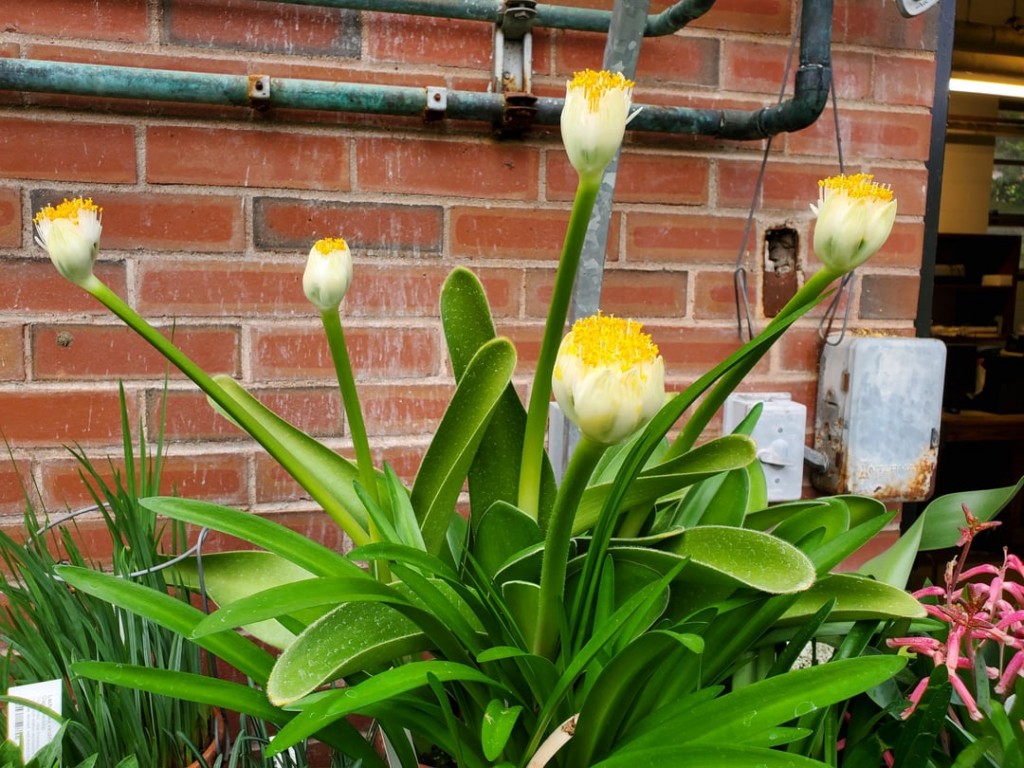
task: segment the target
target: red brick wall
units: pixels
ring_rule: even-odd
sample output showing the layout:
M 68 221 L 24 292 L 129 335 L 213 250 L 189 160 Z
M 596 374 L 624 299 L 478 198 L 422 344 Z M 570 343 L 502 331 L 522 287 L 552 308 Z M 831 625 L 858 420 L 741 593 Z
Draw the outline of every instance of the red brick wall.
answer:
M 13 523 L 22 506 L 17 474 L 37 486 L 49 508 L 87 501 L 64 445 L 77 442 L 96 459 L 118 453 L 117 378 L 124 379 L 131 412 L 155 430 L 164 364 L 83 293 L 61 279 L 32 241 L 31 213 L 54 196 L 90 195 L 106 209 L 98 275 L 164 329 L 211 372 L 233 374 L 284 414 L 342 451 L 348 450 L 328 355 L 299 283 L 306 253 L 316 237 L 342 235 L 353 245 L 355 280 L 342 308 L 373 445 L 406 476 L 411 475 L 452 389 L 436 312 L 439 286 L 452 265 L 465 264 L 480 273 L 502 330 L 519 342 L 524 384 L 535 355 L 575 181 L 555 131 L 541 128 L 521 140 L 495 140 L 484 124 L 423 124 L 414 119 L 139 102 L 1 92 L 0 114 L 0 427 L 15 461 L 0 460 L 0 513 Z M 0 0 L 0 56 L 477 90 L 486 89 L 492 48 L 490 25 L 238 0 L 97 0 L 90 2 Z M 685 384 L 736 346 L 731 278 L 763 145 L 676 136 L 630 136 L 625 147 L 611 231 L 603 310 L 644 319 L 664 352 L 673 386 Z M 836 0 L 833 50 L 846 166 L 893 182 L 901 213 L 887 249 L 862 271 L 851 312 L 856 326 L 910 334 L 916 306 L 933 82 L 936 12 L 908 22 L 897 14 L 893 0 Z M 643 42 L 636 97 L 639 102 L 754 108 L 775 102 L 799 3 L 788 0 L 721 0 L 705 18 L 677 35 Z M 306 508 L 297 487 L 231 427 L 214 417 L 186 380 L 174 376 L 168 408 L 169 478 L 182 493 L 282 514 Z M 761 316 L 761 247 L 764 229 L 785 224 L 800 232 L 801 262 L 813 266 L 807 239 L 817 178 L 837 172 L 834 128 L 829 110 L 814 127 L 776 140 L 747 255 L 755 311 Z M 815 320 L 791 332 L 747 384 L 752 389 L 784 389 L 813 406 L 817 352 Z M 573 69 L 600 66 L 604 36 L 538 30 L 534 47 L 536 92 L 558 96 Z M 566 4 L 611 7 L 611 0 L 575 0 Z

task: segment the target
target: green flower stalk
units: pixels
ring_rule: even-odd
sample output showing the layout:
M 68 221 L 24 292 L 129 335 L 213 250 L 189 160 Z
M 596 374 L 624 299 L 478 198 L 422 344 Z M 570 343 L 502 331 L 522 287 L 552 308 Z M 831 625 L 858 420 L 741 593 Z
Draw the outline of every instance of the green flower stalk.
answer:
M 871 174 L 858 174 L 847 176 L 841 174 L 819 181 L 819 202 L 810 208 L 817 216 L 813 243 L 815 252 L 825 266 L 810 277 L 769 324 L 764 331 L 772 330 L 793 312 L 817 300 L 833 281 L 856 268 L 881 248 L 889 236 L 896 216 L 897 203 L 889 186 L 875 183 Z M 726 398 L 760 360 L 763 353 L 751 356 L 723 377 L 695 410 L 670 448 L 666 458 L 680 455 L 691 448 Z
M 619 150 L 630 115 L 633 83 L 619 73 L 587 71 L 578 72 L 567 84 L 565 104 L 561 117 L 561 132 L 566 152 L 578 175 L 578 184 L 557 272 L 529 402 L 520 469 L 518 503 L 519 508 L 536 519 L 539 514 L 540 477 L 544 459 L 544 442 L 551 391 L 551 378 L 559 345 L 563 334 L 574 284 L 588 224 L 596 200 L 604 170 Z
M 580 429 L 582 437 L 570 461 L 547 526 L 541 576 L 538 619 L 534 645 L 534 653 L 550 656 L 555 650 L 563 602 L 569 545 L 578 504 L 594 468 L 608 446 L 622 442 L 648 423 L 665 403 L 664 362 L 650 336 L 642 332 L 642 324 L 632 321 L 598 314 L 577 321 L 560 346 L 554 369 L 553 387 L 556 398 L 569 419 Z
M 190 379 L 229 417 L 265 448 L 311 495 L 346 532 L 357 546 L 370 542 L 366 532 L 356 519 L 333 498 L 321 481 L 299 461 L 255 418 L 234 400 L 207 374 L 170 341 L 152 326 L 93 273 L 92 267 L 98 252 L 100 208 L 89 200 L 77 198 L 55 207 L 44 208 L 34 218 L 37 234 L 36 241 L 46 250 L 60 273 L 92 295 Z
M 303 278 L 303 289 L 310 302 L 319 310 L 330 350 L 356 456 L 361 484 L 374 502 L 378 502 L 376 476 L 369 444 L 338 308 L 351 283 L 352 263 L 350 250 L 345 240 L 340 238 L 326 238 L 317 241 L 310 250 Z

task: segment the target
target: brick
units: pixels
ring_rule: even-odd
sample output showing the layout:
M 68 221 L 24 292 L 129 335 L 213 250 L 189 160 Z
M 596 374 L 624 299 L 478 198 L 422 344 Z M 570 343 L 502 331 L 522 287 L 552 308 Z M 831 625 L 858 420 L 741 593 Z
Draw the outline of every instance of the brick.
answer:
M 23 326 L 0 326 L 0 381 L 22 381 L 25 377 L 25 366 L 23 346 Z
M 791 27 L 791 5 L 783 0 L 721 0 L 713 6 L 709 12 L 692 23 L 693 28 L 751 32 L 761 34 L 789 34 Z M 656 0 L 651 7 L 652 12 L 673 5 L 672 0 Z
M 937 43 L 939 13 L 925 13 L 911 19 L 905 19 L 899 13 L 894 2 L 880 5 L 872 0 L 842 0 L 836 4 L 833 14 L 834 43 L 855 45 L 873 48 L 895 48 L 928 51 L 934 51 Z
M 916 316 L 920 282 L 920 275 L 885 275 L 870 274 L 863 276 L 860 291 L 859 316 L 863 319 L 884 320 L 913 320 Z
M 491 70 L 493 26 L 480 22 L 453 20 L 387 13 L 389 14 L 366 14 L 366 55 L 369 60 L 436 66 L 441 62 L 446 67 L 454 67 Z
M 453 256 L 478 259 L 559 260 L 569 218 L 568 210 L 533 209 L 457 206 L 451 210 L 451 251 Z M 613 212 L 609 234 L 606 261 L 615 261 L 618 257 L 618 234 L 621 218 L 619 213 Z
M 11 178 L 118 183 L 133 183 L 136 179 L 136 160 L 134 130 L 131 125 L 93 123 L 75 121 L 73 128 L 65 121 L 28 120 L 16 118 L 0 118 L 0 135 L 4 135 L 4 152 L 0 154 L 0 175 Z
M 23 460 L 12 461 L 8 459 L 0 464 L 0 515 L 19 515 L 24 511 L 26 504 L 26 492 L 34 504 L 37 499 L 33 485 L 31 473 L 32 469 L 31 461 Z
M 244 504 L 247 500 L 247 459 L 243 455 L 210 453 L 199 456 L 169 455 L 164 458 L 161 481 L 161 493 L 225 504 Z M 78 508 L 92 503 L 92 498 L 79 475 L 80 465 L 73 458 L 43 463 L 42 482 L 45 501 L 49 507 L 61 507 Z M 101 457 L 98 451 L 88 455 L 100 476 L 111 485 L 112 470 L 111 463 L 123 473 L 123 463 L 118 452 L 109 457 Z
M 337 386 L 281 388 L 246 388 L 262 403 L 294 426 L 315 437 L 333 437 L 342 434 L 342 408 Z M 246 435 L 211 407 L 204 394 L 196 390 L 172 391 L 167 392 L 165 431 L 168 440 L 222 440 L 226 439 L 249 440 Z M 150 431 L 154 434 L 160 421 L 163 404 L 162 392 L 150 392 L 147 399 L 148 424 L 152 425 Z
M 731 269 L 727 271 L 701 270 L 694 275 L 694 300 L 693 315 L 695 319 L 737 320 L 737 305 L 734 273 Z M 755 288 L 757 280 L 748 275 L 747 288 L 747 300 L 752 314 L 755 319 L 762 314 L 758 305 L 757 292 Z
M 13 33 L 130 42 L 144 42 L 148 36 L 148 5 L 134 0 L 102 0 L 84 5 L 75 4 L 71 5 L 54 0 L 36 0 L 30 3 L 19 0 L 0 0 L 0 18 L 4 18 L 4 32 Z
M 108 310 L 89 294 L 60 275 L 46 256 L 34 259 L 3 258 L 4 280 L 0 281 L 0 314 L 11 314 L 18 318 L 27 313 L 67 312 L 71 313 L 108 314 Z M 125 295 L 125 268 L 123 262 L 107 262 L 102 252 L 93 273 L 121 296 Z
M 626 151 L 621 154 L 616 180 L 615 199 L 616 203 L 647 203 L 681 205 L 701 205 L 708 203 L 710 164 L 706 158 L 677 154 L 660 154 Z M 572 200 L 575 194 L 578 177 L 563 151 L 548 151 L 546 161 L 547 198 L 551 200 Z
M 407 487 L 411 487 L 417 473 L 428 444 L 426 441 L 407 440 L 397 445 L 388 445 L 376 452 L 376 466 L 383 467 L 385 462 L 392 468 Z
M 295 250 L 305 255 L 314 241 L 322 237 L 343 236 L 352 248 L 363 252 L 354 255 L 389 255 L 404 252 L 436 254 L 440 251 L 442 243 L 442 211 L 441 206 L 381 204 L 355 204 L 343 202 L 257 197 L 254 201 L 254 243 L 258 249 Z
M 897 221 L 889 238 L 879 251 L 871 257 L 868 263 L 872 267 L 894 267 L 918 270 L 921 266 L 923 250 L 924 228 L 921 222 L 907 222 Z
M 399 140 L 388 138 L 369 138 L 358 140 L 355 145 L 355 159 L 359 189 L 373 191 L 389 191 L 400 189 L 406 194 L 428 194 L 524 200 L 536 199 L 539 174 L 539 153 L 535 148 L 496 140 L 468 141 L 463 137 L 456 141 L 433 141 L 417 137 L 411 140 Z
M 0 247 L 20 248 L 22 244 L 22 216 L 21 197 L 18 190 L 11 188 L 0 188 Z
M 103 232 L 101 247 L 109 249 L 173 251 L 179 250 L 217 252 L 242 250 L 244 242 L 242 201 L 238 197 L 215 195 L 132 193 L 103 193 L 93 195 L 95 202 L 103 208 Z M 46 190 L 33 190 L 31 197 L 33 210 L 38 210 L 45 205 L 60 201 L 64 195 Z
M 897 104 L 930 108 L 935 100 L 935 62 L 933 58 L 923 59 L 890 55 L 875 57 L 875 73 L 872 96 L 875 101 L 886 104 Z
M 799 326 L 789 328 L 774 344 L 771 352 L 774 369 L 787 372 L 797 372 L 816 371 L 819 363 L 823 343 L 817 328 Z
M 302 291 L 301 284 L 304 257 L 296 256 L 294 264 L 208 260 L 178 261 L 146 261 L 139 268 L 137 299 L 138 309 L 144 314 L 167 317 L 192 314 L 213 316 L 240 315 L 246 316 L 271 314 L 282 316 L 299 313 L 308 314 L 314 311 Z
M 840 112 L 840 128 L 844 149 L 848 162 L 861 158 L 904 160 L 923 160 L 927 158 L 930 144 L 931 116 L 924 112 L 873 112 L 869 115 L 849 108 L 844 113 Z M 786 137 L 786 145 L 789 152 L 804 155 L 835 156 L 835 128 L 830 120 L 820 120 L 811 126 Z
M 743 239 L 746 223 L 745 217 L 679 214 L 641 213 L 630 213 L 626 225 L 626 250 L 629 262 L 648 261 L 678 264 L 699 263 L 733 264 Z M 746 248 L 756 247 L 757 232 L 753 232 Z
M 875 67 L 876 58 L 864 52 L 833 49 L 832 62 L 832 75 L 837 95 L 840 100 L 870 100 L 874 72 L 878 71 Z M 823 111 L 820 120 L 832 120 L 831 100 Z M 882 67 L 889 67 L 888 62 Z
M 86 445 L 108 444 L 121 438 L 119 397 L 114 386 L 101 389 L 24 390 L 0 392 L 0 431 L 11 444 L 23 447 L 76 443 Z M 134 412 L 133 401 L 129 396 L 129 413 Z
M 454 391 L 452 386 L 447 384 L 383 383 L 367 385 L 361 388 L 360 395 L 367 431 L 371 435 L 383 436 L 433 433 L 442 417 Z
M 600 309 L 606 314 L 639 319 L 655 317 L 662 318 L 677 318 L 686 314 L 687 276 L 686 272 L 670 272 L 665 270 L 645 271 L 626 269 L 609 269 L 604 272 L 601 286 Z M 542 318 L 547 316 L 553 290 L 554 274 L 552 270 L 545 280 L 530 280 L 525 310 L 527 316 Z
M 270 4 L 253 0 L 163 0 L 163 37 L 169 43 L 296 55 L 329 55 L 344 58 L 359 58 L 361 46 L 361 21 L 358 13 L 327 8 L 285 4 Z
M 114 377 L 162 379 L 168 369 L 166 359 L 130 329 L 122 326 L 59 324 L 32 327 L 31 338 L 34 377 L 39 380 L 109 380 Z M 201 368 L 211 375 L 220 374 L 237 375 L 240 370 L 239 328 L 178 326 L 157 328 Z M 169 374 L 174 378 L 184 377 L 172 366 Z
M 639 87 L 647 87 L 652 85 L 671 84 L 718 86 L 720 49 L 718 40 L 710 37 L 684 36 L 672 35 L 658 38 L 646 38 L 642 45 L 637 67 L 636 81 Z M 587 68 L 598 69 L 602 64 L 604 40 L 602 36 L 561 35 L 558 39 L 556 59 L 556 72 L 567 80 L 574 72 Z
M 722 86 L 725 90 L 777 93 L 782 83 L 789 51 L 788 41 L 782 40 L 775 42 L 753 42 L 746 40 L 725 39 L 722 45 Z M 796 67 L 794 62 L 790 68 L 786 91 L 791 93 L 791 87 Z
M 508 321 L 498 322 L 496 328 L 498 335 L 509 338 L 513 343 L 517 352 L 517 363 L 515 375 L 521 377 L 529 375 L 535 370 L 544 331 L 544 321 L 538 319 L 531 322 Z
M 357 382 L 368 380 L 429 377 L 438 373 L 440 360 L 439 335 L 436 328 L 391 328 L 346 326 L 344 331 L 348 352 Z M 322 327 L 318 326 L 311 328 L 259 328 L 253 332 L 253 377 L 260 382 L 281 379 L 335 378 L 334 367 Z
M 741 346 L 735 325 L 690 327 L 653 323 L 644 328 L 658 344 L 660 352 L 665 360 L 667 375 L 672 377 L 699 376 L 720 362 Z M 754 371 L 767 370 L 767 364 L 763 361 Z
M 257 503 L 264 504 L 301 501 L 310 499 L 308 492 L 271 457 L 263 452 L 256 456 L 255 467 L 255 490 Z M 335 525 L 330 517 L 323 513 L 315 513 L 316 520 L 323 519 L 325 525 Z M 346 447 L 338 451 L 354 462 L 354 454 L 350 448 Z
M 150 182 L 160 184 L 188 184 L 333 190 L 349 190 L 348 143 L 334 135 L 300 133 L 291 131 L 236 130 L 179 126 L 149 126 L 146 131 L 147 177 Z

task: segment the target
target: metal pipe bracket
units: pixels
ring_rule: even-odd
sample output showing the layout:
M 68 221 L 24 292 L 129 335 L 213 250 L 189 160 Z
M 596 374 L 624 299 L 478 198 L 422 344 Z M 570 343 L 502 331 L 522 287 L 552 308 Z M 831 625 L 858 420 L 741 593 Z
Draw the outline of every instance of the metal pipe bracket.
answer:
M 248 98 L 251 106 L 258 109 L 265 109 L 269 107 L 271 94 L 271 78 L 267 75 L 251 74 L 248 78 Z
M 448 89 L 444 87 L 428 87 L 426 89 L 426 105 L 424 113 L 424 120 L 427 122 L 434 122 L 444 119 L 448 104 Z

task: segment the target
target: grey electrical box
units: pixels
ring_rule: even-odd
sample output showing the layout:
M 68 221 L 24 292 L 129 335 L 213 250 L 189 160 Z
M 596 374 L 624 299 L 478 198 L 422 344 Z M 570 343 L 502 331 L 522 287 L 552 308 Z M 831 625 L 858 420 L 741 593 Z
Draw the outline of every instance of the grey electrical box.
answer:
M 826 457 L 828 467 L 811 474 L 815 488 L 833 494 L 849 493 L 896 501 L 920 501 L 928 498 L 933 492 L 938 449 L 945 364 L 945 345 L 937 339 L 878 337 L 848 335 L 836 345 L 826 345 L 822 352 L 814 435 L 814 448 Z

